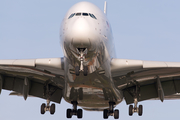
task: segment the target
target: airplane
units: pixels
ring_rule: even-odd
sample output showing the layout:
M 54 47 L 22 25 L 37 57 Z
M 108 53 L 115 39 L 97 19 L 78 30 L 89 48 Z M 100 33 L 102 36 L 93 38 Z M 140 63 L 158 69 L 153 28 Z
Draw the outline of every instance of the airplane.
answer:
M 88 2 L 81 2 L 74 5 L 67 13 L 62 23 L 60 35 L 62 48 L 64 53 L 64 57 L 58 58 L 37 59 L 15 60 L 0 60 L 0 91 L 3 89 L 15 91 L 10 94 L 23 96 L 26 101 L 28 96 L 33 96 L 45 99 L 47 100 L 47 104 L 43 103 L 41 106 L 41 113 L 43 114 L 47 111 L 54 115 L 55 110 L 55 104 L 50 105 L 50 101 L 60 103 L 62 98 L 63 97 L 67 102 L 72 103 L 74 109 L 67 109 L 67 118 L 71 118 L 73 115 L 77 115 L 78 118 L 82 118 L 82 109 L 77 109 L 77 105 L 86 110 L 95 111 L 103 111 L 103 116 L 106 120 L 110 116 L 114 116 L 115 120 L 119 118 L 119 110 L 114 110 L 115 106 L 125 100 L 127 104 L 134 103 L 134 106 L 130 105 L 129 108 L 129 116 L 136 112 L 141 116 L 143 112 L 143 106 L 140 104 L 138 108 L 138 102 L 150 99 L 159 99 L 163 101 L 166 99 L 174 99 L 178 98 L 179 88 L 179 71 L 180 63 L 170 62 L 145 61 L 139 60 L 117 59 L 115 56 L 111 27 L 106 17 L 106 4 L 103 12 L 94 5 Z

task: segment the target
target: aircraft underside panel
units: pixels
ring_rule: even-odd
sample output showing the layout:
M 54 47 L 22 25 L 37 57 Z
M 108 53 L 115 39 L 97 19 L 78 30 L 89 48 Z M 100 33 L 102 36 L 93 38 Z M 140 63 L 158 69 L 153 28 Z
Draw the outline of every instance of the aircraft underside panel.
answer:
M 147 85 L 143 85 L 138 88 L 138 93 L 139 93 L 138 97 L 138 101 L 141 101 L 151 99 L 160 99 L 162 101 L 166 99 L 169 99 L 169 96 L 171 96 L 175 99 L 180 97 L 174 94 L 176 94 L 180 92 L 180 78 L 172 78 L 172 80 L 164 81 L 161 82 L 162 89 L 158 86 L 157 82 L 155 82 L 151 84 Z M 125 100 L 127 104 L 130 104 L 134 102 L 134 97 L 133 97 L 136 90 L 136 86 L 135 86 L 128 88 L 124 89 L 124 94 Z M 174 97 L 172 96 L 173 94 L 174 96 Z
M 90 73 L 86 76 L 83 75 L 83 72 L 80 72 L 79 76 L 76 76 L 72 71 L 73 68 L 71 64 L 68 63 L 68 60 L 66 60 L 66 66 L 65 68 L 68 72 L 67 76 L 65 77 L 66 81 L 66 85 L 64 92 L 65 92 L 64 95 L 65 100 L 70 103 L 73 101 L 77 101 L 78 102 L 78 106 L 80 106 L 87 110 L 91 110 L 96 111 L 102 110 L 106 108 L 108 108 L 109 104 L 110 101 L 114 101 L 117 104 L 121 102 L 123 98 L 122 99 L 123 95 L 119 89 L 118 91 L 115 87 L 113 82 L 111 78 L 109 78 L 108 65 L 108 61 L 107 61 L 98 68 L 97 68 L 95 63 L 94 65 L 95 71 L 92 73 Z M 89 67 L 89 71 L 91 69 L 90 65 Z
M 28 81 L 25 81 L 25 79 L 16 77 L 12 77 L 4 75 L 2 76 L 1 74 L 1 80 L 2 89 L 13 91 L 15 91 L 9 94 L 12 95 L 16 95 L 25 97 L 25 99 L 29 96 L 39 97 L 40 98 L 47 99 L 46 90 L 44 82 L 35 82 L 39 80 L 33 79 L 28 79 Z M 62 89 L 59 88 L 49 84 L 48 86 L 50 90 L 51 94 L 50 100 L 57 103 L 60 103 L 62 98 Z

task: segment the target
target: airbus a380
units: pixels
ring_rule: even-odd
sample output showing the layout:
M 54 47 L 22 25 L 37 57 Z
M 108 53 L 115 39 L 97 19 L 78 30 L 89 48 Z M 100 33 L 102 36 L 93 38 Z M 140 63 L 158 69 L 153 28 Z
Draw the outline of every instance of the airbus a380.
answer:
M 67 109 L 67 118 L 71 118 L 75 114 L 78 118 L 82 118 L 83 114 L 82 109 L 77 109 L 77 105 L 81 107 L 85 110 L 94 111 L 103 111 L 103 118 L 106 119 L 110 116 L 114 116 L 115 120 L 119 118 L 119 110 L 113 108 L 124 100 L 129 104 L 135 103 L 133 105 L 129 105 L 129 115 L 132 116 L 136 111 L 141 116 L 143 112 L 143 105 L 138 106 L 138 102 L 150 99 L 158 99 L 163 102 L 166 99 L 179 99 L 178 93 L 180 93 L 180 62 L 167 62 L 145 61 L 139 60 L 119 59 L 115 57 L 115 52 L 113 42 L 113 38 L 110 24 L 106 16 L 106 3 L 105 1 L 104 13 L 97 7 L 91 3 L 87 2 L 80 2 L 71 7 L 64 18 L 61 27 L 60 36 L 62 48 L 65 57 L 57 58 L 29 59 L 21 60 L 0 60 L 0 93 L 2 89 L 14 91 L 9 95 L 18 95 L 23 96 L 26 101 L 28 96 L 33 96 L 46 99 L 47 103 L 43 103 L 40 109 L 42 115 L 48 110 L 51 114 L 55 114 L 55 105 L 54 103 L 50 105 L 50 101 L 57 103 L 61 102 L 62 97 L 69 103 L 73 105 L 72 109 Z

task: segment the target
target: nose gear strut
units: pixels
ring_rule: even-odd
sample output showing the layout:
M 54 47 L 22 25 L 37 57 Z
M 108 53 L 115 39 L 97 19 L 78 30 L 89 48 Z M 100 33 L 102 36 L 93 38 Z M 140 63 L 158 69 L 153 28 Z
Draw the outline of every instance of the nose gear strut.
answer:
M 84 59 L 85 59 L 84 52 L 82 51 L 80 51 L 80 55 L 79 58 L 81 63 L 80 64 L 80 71 L 83 71 L 83 67 Z
M 80 66 L 76 66 L 75 68 L 75 72 L 76 76 L 79 76 L 80 72 L 82 71 L 85 77 L 86 75 L 87 77 L 88 71 L 88 67 L 86 66 L 84 66 L 85 55 L 87 54 L 87 48 L 78 48 L 78 51 L 80 55 L 79 58 L 80 62 Z

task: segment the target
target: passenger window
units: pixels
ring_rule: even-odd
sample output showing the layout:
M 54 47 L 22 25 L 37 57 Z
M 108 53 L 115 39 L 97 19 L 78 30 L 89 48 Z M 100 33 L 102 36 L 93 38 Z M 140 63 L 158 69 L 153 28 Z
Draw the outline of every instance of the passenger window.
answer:
M 88 13 L 82 13 L 83 16 L 88 16 Z
M 81 13 L 76 13 L 76 16 L 81 16 Z
M 70 15 L 68 19 L 72 18 L 75 14 L 76 13 L 74 13 Z

